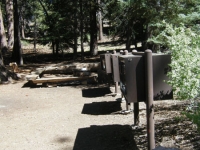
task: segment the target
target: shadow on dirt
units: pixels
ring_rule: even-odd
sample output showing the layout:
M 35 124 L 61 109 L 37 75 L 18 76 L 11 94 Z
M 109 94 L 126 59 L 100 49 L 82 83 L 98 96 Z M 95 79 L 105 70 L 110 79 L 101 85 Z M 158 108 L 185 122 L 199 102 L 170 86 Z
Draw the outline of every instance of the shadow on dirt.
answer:
M 77 88 L 77 86 L 81 85 L 80 81 L 71 82 L 67 82 L 63 83 L 62 82 L 60 83 L 45 83 L 41 84 L 43 83 L 38 84 L 34 84 L 29 81 L 25 83 L 22 87 L 23 88 L 31 88 L 29 89 L 36 88 L 51 88 L 64 87 L 68 86 L 72 87 Z
M 66 136 L 66 138 L 64 135 L 63 137 L 55 138 L 55 141 L 54 139 L 53 143 L 57 143 L 61 145 L 65 145 L 64 148 L 61 149 L 65 150 L 66 148 L 66 150 L 70 149 L 70 150 L 73 148 L 71 146 L 67 146 L 67 148 L 66 147 L 66 143 L 69 143 L 72 139 Z
M 199 145 L 198 143 L 200 139 L 199 133 L 195 130 L 193 125 L 191 121 L 187 121 L 189 120 L 186 118 L 177 119 L 175 118 L 169 118 L 171 119 L 167 119 L 158 121 L 155 122 L 155 137 L 156 147 L 160 145 L 167 147 L 171 147 L 181 149 L 188 149 L 199 150 Z M 141 127 L 134 129 L 133 128 L 134 139 L 139 149 L 146 149 L 148 143 L 147 142 L 146 129 L 146 125 L 142 125 Z
M 122 104 L 118 101 L 111 101 L 107 102 L 95 102 L 87 104 L 84 104 L 83 111 L 82 109 L 82 114 L 98 115 L 107 115 L 111 114 L 115 112 L 121 111 L 122 110 L 121 105 Z
M 169 140 L 164 141 L 167 143 L 171 142 L 171 144 L 176 145 L 177 148 L 184 149 L 188 149 L 199 150 L 199 144 L 200 136 L 196 129 L 195 130 L 194 124 L 187 118 L 183 117 L 178 119 L 176 118 L 170 119 L 166 119 L 155 123 L 155 136 L 156 140 L 158 143 L 162 141 L 162 143 L 164 138 L 165 140 L 167 136 Z
M 166 111 L 176 111 L 177 110 L 184 111 L 188 104 L 183 102 L 184 103 L 179 103 L 175 104 L 173 103 L 168 106 L 163 106 L 155 105 L 155 112 Z
M 55 142 L 59 143 L 63 143 L 67 142 L 71 140 L 69 137 L 61 137 L 55 140 L 57 141 Z
M 135 143 L 131 128 L 129 125 L 113 125 L 97 126 L 93 125 L 95 126 L 91 126 L 88 128 L 80 128 L 78 131 L 74 145 L 73 150 L 138 150 L 138 149 Z
M 74 88 L 78 89 L 76 88 L 82 89 L 86 87 L 95 88 L 97 87 L 97 83 L 94 81 L 95 82 L 91 81 L 89 82 L 91 83 L 86 85 L 82 84 L 82 81 L 70 81 L 62 82 L 58 83 L 60 82 L 51 83 L 45 82 L 42 84 L 43 83 L 37 84 L 32 84 L 31 81 L 29 81 L 25 83 L 22 87 L 23 88 L 48 88 L 65 87 L 69 86 L 73 88 Z M 96 97 L 105 96 L 105 94 L 101 95 L 103 93 L 95 94 L 93 93 L 94 96 L 92 97 Z M 108 94 L 111 92 L 106 92 L 106 94 Z M 86 95 L 88 95 L 90 94 L 87 94 L 87 92 L 86 93 Z M 91 97 L 91 93 L 90 96 L 88 97 Z M 88 91 L 87 90 L 89 89 L 85 90 Z
M 91 98 L 95 97 L 99 97 L 104 96 L 107 94 L 111 94 L 113 92 L 111 92 L 109 87 L 102 87 L 100 88 L 95 88 L 83 89 L 82 92 L 82 96 L 85 97 Z
M 139 126 L 133 129 L 128 125 L 122 126 L 124 125 L 107 125 L 103 126 L 91 126 L 88 128 L 80 128 L 78 131 L 75 142 L 73 150 L 77 150 L 81 149 L 84 150 L 91 149 L 100 150 L 104 149 L 109 150 L 119 150 L 124 149 L 128 150 L 135 149 L 133 150 L 143 149 L 147 149 L 147 138 L 146 125 Z M 193 123 L 187 118 L 183 116 L 179 117 L 157 120 L 155 123 L 155 136 L 156 148 L 161 144 L 165 147 L 171 147 L 179 149 L 190 149 L 199 150 L 199 143 L 200 137 Z M 81 114 L 99 115 L 110 114 L 115 111 L 119 111 L 120 107 L 120 102 L 104 102 L 100 103 L 96 102 L 97 103 L 85 104 Z M 165 107 L 157 106 L 157 111 L 164 109 L 166 114 L 173 110 L 177 110 L 180 106 L 184 107 L 183 103 L 179 105 L 177 104 L 170 107 Z

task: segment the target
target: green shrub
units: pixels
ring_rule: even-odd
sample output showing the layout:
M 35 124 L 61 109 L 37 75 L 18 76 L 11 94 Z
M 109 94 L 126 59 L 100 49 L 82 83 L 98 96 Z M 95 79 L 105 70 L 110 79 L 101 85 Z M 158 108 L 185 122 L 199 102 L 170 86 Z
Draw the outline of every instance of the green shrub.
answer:
M 193 107 L 193 111 L 185 112 L 184 111 L 184 116 L 185 114 L 187 118 L 188 117 L 193 123 L 197 125 L 197 128 L 200 133 L 200 105 L 199 103 L 197 108 L 196 106 L 195 109 Z
M 199 95 L 200 81 L 199 77 L 200 73 L 200 36 L 192 31 L 190 28 L 186 28 L 182 23 L 179 27 L 176 27 L 163 21 L 163 22 L 156 25 L 160 32 L 156 35 L 155 35 L 148 41 L 154 43 L 160 46 L 160 47 L 163 46 L 167 48 L 172 57 L 172 61 L 170 65 L 172 71 L 168 73 L 169 81 L 167 81 L 173 88 L 174 93 L 178 99 L 184 100 L 185 99 L 193 99 Z

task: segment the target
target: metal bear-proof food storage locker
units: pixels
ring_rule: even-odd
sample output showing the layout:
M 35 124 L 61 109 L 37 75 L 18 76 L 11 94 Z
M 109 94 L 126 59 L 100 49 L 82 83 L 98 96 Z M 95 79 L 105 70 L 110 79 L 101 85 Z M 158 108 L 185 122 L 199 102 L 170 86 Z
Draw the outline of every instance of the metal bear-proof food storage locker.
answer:
M 133 102 L 140 102 L 145 101 L 146 97 L 145 88 L 145 62 L 144 55 L 121 55 L 123 56 L 119 56 L 119 61 L 120 81 L 120 87 L 121 91 L 125 98 L 128 103 Z M 167 73 L 170 70 L 169 65 L 171 62 L 171 56 L 166 54 L 154 54 L 153 52 L 152 56 L 153 66 L 153 94 L 154 100 L 171 99 L 172 99 L 173 95 L 171 86 L 164 82 L 164 80 L 168 80 Z

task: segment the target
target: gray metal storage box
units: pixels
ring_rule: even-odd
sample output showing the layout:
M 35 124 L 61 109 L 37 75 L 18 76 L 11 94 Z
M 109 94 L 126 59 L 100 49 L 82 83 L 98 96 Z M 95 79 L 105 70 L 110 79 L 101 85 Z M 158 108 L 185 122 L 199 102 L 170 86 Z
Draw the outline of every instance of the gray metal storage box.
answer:
M 145 75 L 146 77 L 145 70 L 145 64 L 144 55 L 122 55 L 124 56 L 119 56 L 119 60 L 120 80 L 120 88 L 125 98 L 128 102 L 140 102 L 145 101 L 146 97 L 145 90 Z M 168 84 L 164 82 L 164 80 L 168 80 L 167 73 L 170 69 L 169 65 L 171 62 L 171 56 L 166 54 L 154 54 L 153 52 L 152 56 L 153 64 L 153 86 L 154 86 L 153 90 L 154 96 L 154 100 L 158 100 L 171 99 L 173 98 L 172 89 Z

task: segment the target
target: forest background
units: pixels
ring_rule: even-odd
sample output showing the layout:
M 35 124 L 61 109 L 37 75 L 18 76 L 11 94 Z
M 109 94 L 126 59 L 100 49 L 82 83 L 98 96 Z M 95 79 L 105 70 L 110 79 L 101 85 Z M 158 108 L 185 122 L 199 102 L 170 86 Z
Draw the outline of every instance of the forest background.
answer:
M 1 80 L 6 78 L 5 71 L 5 66 L 8 65 L 7 56 L 9 53 L 11 60 L 19 65 L 25 64 L 22 46 L 23 43 L 34 43 L 33 52 L 37 53 L 37 45 L 51 45 L 52 54 L 56 59 L 60 59 L 59 55 L 63 56 L 65 51 L 72 50 L 72 58 L 75 60 L 79 59 L 83 62 L 86 56 L 94 56 L 98 55 L 98 44 L 105 42 L 108 37 L 112 39 L 110 43 L 114 45 L 125 44 L 124 49 L 131 51 L 133 48 L 142 51 L 150 49 L 154 52 L 159 52 L 170 53 L 172 56 L 172 62 L 171 66 L 172 70 L 168 75 L 171 79 L 168 83 L 172 85 L 174 92 L 178 99 L 190 99 L 193 106 L 194 103 L 197 105 L 195 100 L 199 98 L 200 84 L 199 80 L 200 76 L 200 58 L 199 56 L 200 52 L 199 48 L 200 44 L 200 2 L 196 0 L 109 0 L 39 0 L 35 1 L 29 0 L 2 0 L 0 3 L 0 43 L 1 47 L 0 54 Z M 87 50 L 83 45 L 88 44 Z M 80 52 L 77 50 L 80 46 Z

